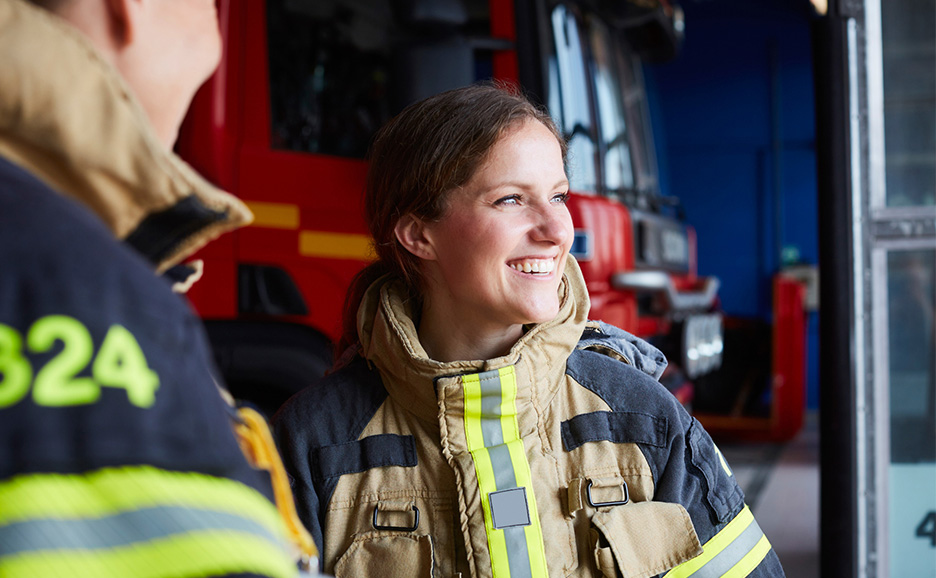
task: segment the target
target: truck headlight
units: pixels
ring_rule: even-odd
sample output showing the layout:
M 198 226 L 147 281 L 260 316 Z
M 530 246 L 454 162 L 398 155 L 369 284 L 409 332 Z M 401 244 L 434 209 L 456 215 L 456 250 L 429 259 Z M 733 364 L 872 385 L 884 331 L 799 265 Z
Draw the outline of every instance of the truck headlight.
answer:
M 696 315 L 689 316 L 683 323 L 683 368 L 688 378 L 692 379 L 721 368 L 724 345 L 722 315 L 716 314 Z

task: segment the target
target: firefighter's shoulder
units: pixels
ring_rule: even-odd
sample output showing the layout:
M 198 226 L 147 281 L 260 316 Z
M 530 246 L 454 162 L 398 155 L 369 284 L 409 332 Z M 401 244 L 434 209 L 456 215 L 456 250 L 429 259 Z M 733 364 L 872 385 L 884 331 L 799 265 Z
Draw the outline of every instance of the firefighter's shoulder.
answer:
M 229 418 L 212 380 L 210 356 L 198 321 L 145 260 L 117 240 L 89 209 L 58 194 L 20 168 L 0 158 L 0 405 L 0 527 L 0 574 L 7 576 L 74 575 L 212 575 L 245 574 L 288 577 L 296 571 L 284 551 L 283 526 L 270 499 L 269 483 L 247 465 L 231 432 Z
M 672 422 L 671 433 L 684 430 L 689 418 L 684 409 L 672 395 L 658 380 L 667 364 L 665 356 L 653 345 L 623 330 L 603 322 L 589 321 L 575 349 L 566 360 L 566 375 L 583 387 L 590 390 L 604 400 L 611 410 L 621 412 L 641 412 Z
M 619 360 L 639 370 L 655 379 L 659 379 L 668 364 L 666 357 L 661 351 L 647 341 L 613 325 L 600 321 L 593 320 L 587 322 L 576 348 L 580 350 L 589 350 L 601 353 Z
M 329 374 L 297 393 L 284 404 L 273 418 L 274 428 L 281 443 L 286 436 L 314 446 L 330 445 L 356 440 L 362 429 L 385 401 L 388 395 L 377 370 L 360 356 L 355 356 L 349 363 Z

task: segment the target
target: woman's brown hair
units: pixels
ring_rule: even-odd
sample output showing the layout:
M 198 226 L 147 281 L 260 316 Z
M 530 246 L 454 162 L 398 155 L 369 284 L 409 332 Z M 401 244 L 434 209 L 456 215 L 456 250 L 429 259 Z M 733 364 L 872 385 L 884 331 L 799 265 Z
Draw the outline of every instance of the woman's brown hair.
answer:
M 350 287 L 343 314 L 343 335 L 337 349 L 338 358 L 350 346 L 359 341 L 357 330 L 357 312 L 367 288 L 378 278 L 388 274 L 403 282 L 418 311 L 421 303 L 422 280 L 419 259 L 407 251 L 397 240 L 394 230 L 401 217 L 410 214 L 424 221 L 436 221 L 444 215 L 448 193 L 468 182 L 485 160 L 489 152 L 505 132 L 522 121 L 533 120 L 540 122 L 556 136 L 566 161 L 566 144 L 549 115 L 533 104 L 512 85 L 483 83 L 443 92 L 411 105 L 387 123 L 376 135 L 369 154 L 370 162 L 364 195 L 365 218 L 374 243 L 377 260 L 358 273 Z

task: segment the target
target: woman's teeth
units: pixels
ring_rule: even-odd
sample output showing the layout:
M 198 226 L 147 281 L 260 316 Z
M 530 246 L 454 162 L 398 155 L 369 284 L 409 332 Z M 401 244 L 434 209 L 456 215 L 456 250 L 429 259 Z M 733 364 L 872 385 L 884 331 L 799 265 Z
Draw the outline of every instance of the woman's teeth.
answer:
M 555 264 L 555 260 L 533 260 L 529 261 L 523 261 L 509 264 L 510 267 L 520 272 L 529 273 L 549 274 L 553 271 Z

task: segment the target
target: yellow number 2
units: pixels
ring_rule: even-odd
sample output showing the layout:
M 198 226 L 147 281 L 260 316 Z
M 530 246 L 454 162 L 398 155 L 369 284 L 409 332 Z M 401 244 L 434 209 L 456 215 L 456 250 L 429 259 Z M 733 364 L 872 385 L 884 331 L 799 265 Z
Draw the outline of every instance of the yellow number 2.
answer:
M 37 353 L 47 353 L 59 339 L 63 344 L 62 350 L 42 367 L 36 376 L 33 391 L 34 401 L 40 405 L 57 407 L 88 404 L 96 402 L 100 395 L 100 389 L 91 378 L 80 378 L 75 376 L 91 361 L 93 353 L 93 343 L 90 333 L 82 323 L 71 317 L 59 315 L 50 315 L 42 318 L 35 322 L 27 334 L 27 343 L 30 351 Z

